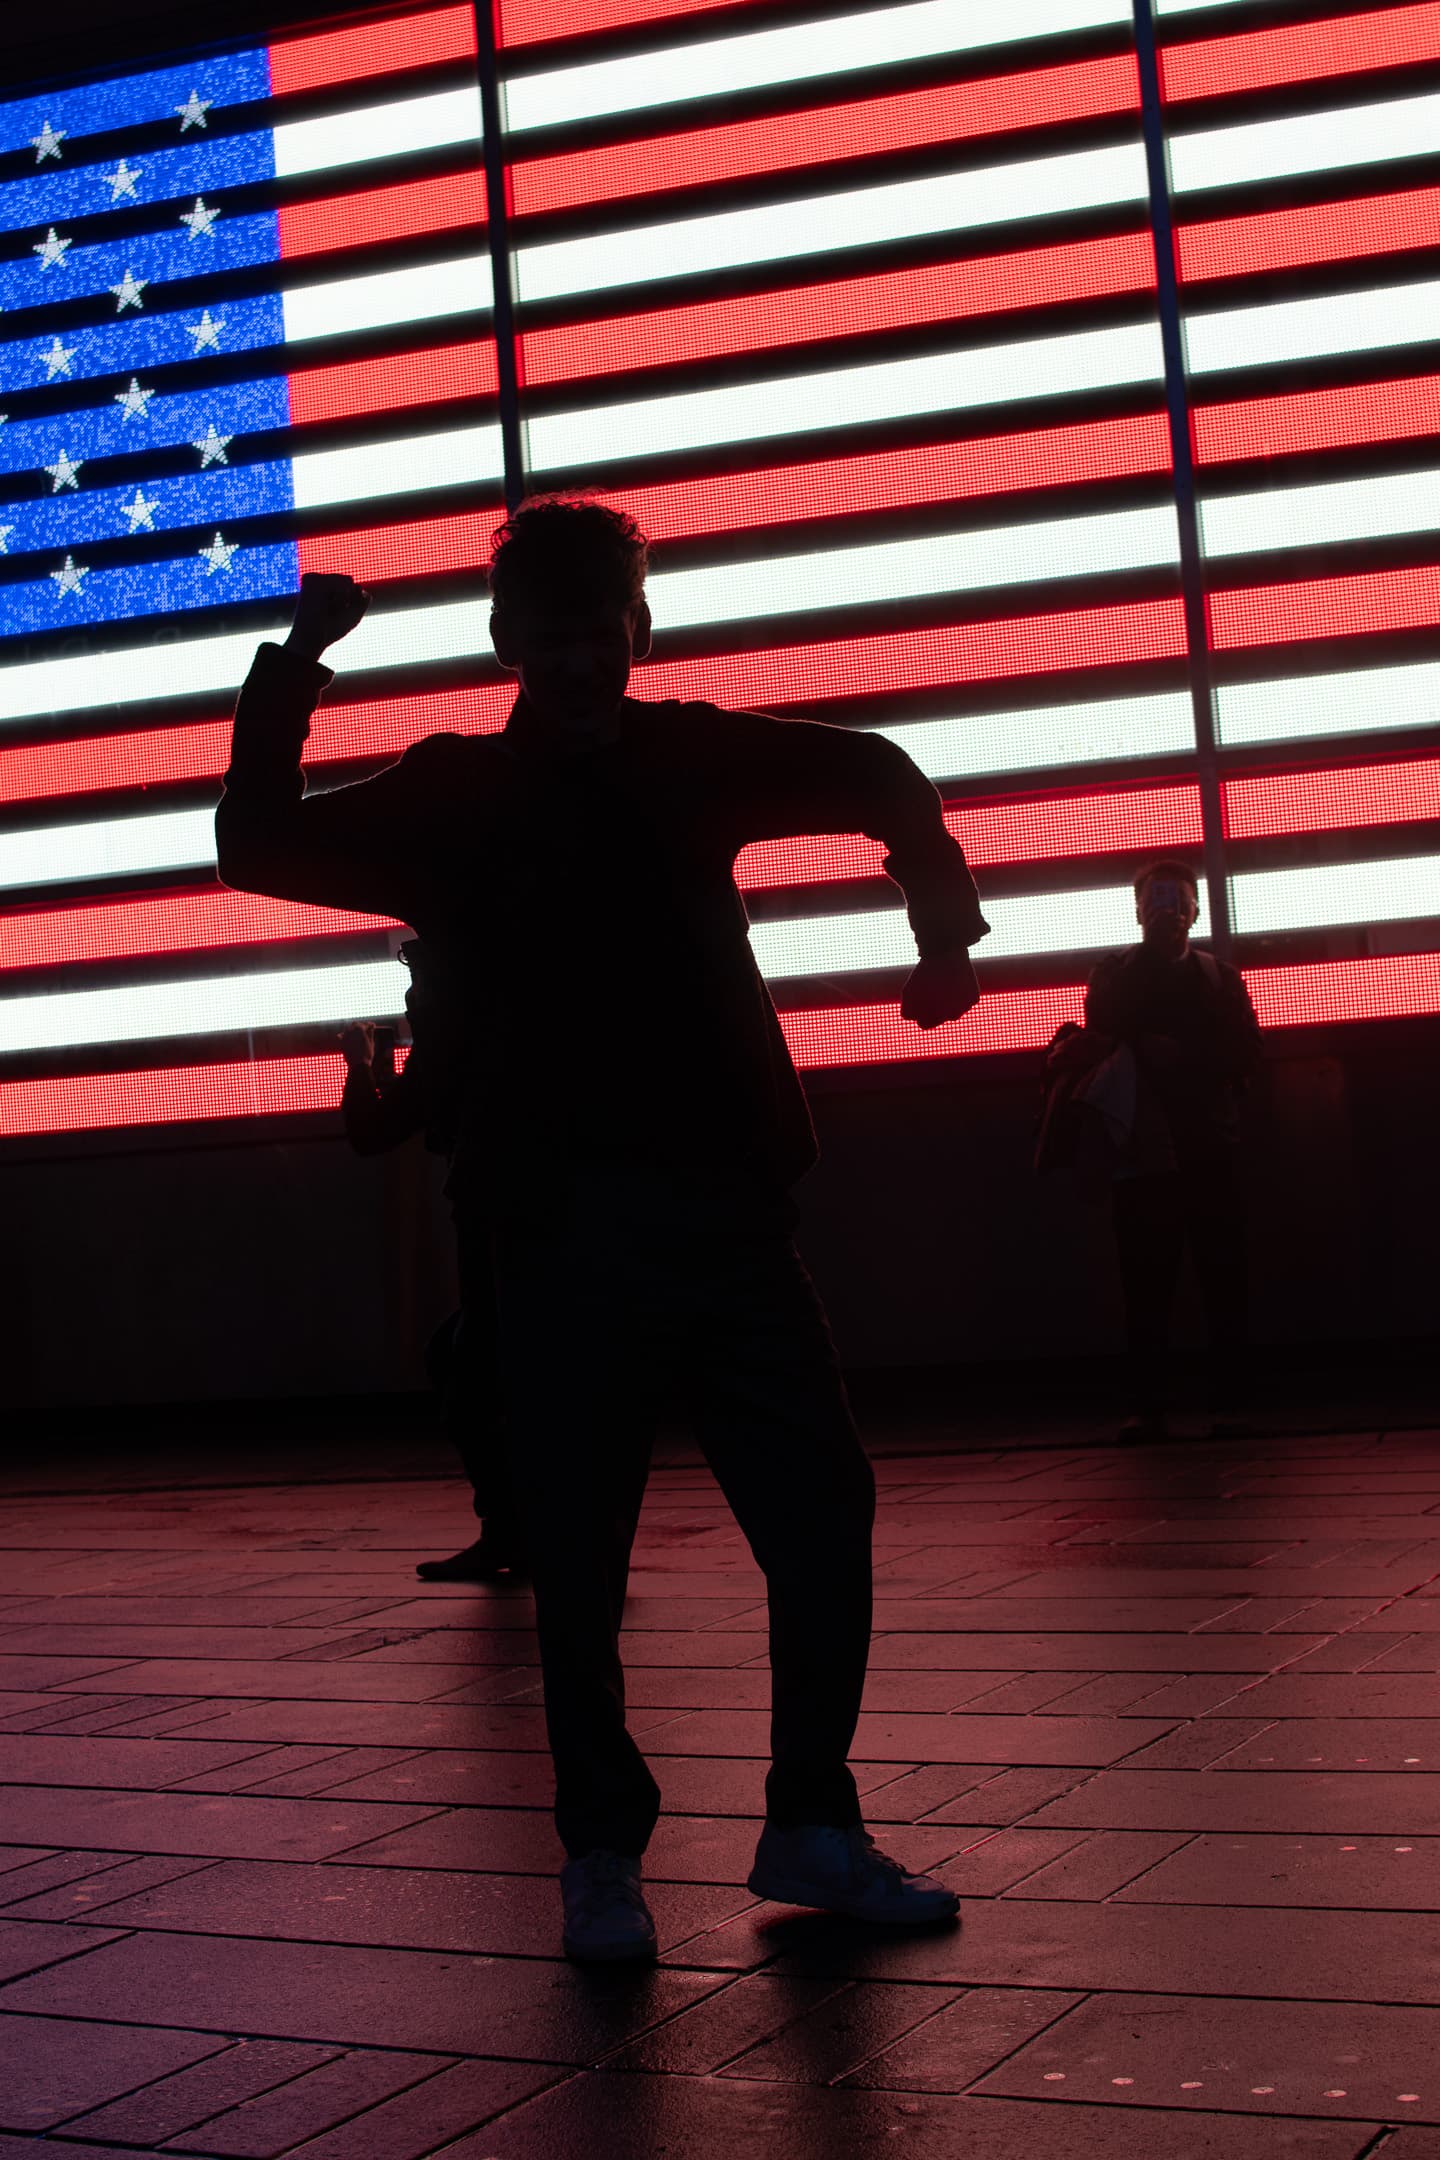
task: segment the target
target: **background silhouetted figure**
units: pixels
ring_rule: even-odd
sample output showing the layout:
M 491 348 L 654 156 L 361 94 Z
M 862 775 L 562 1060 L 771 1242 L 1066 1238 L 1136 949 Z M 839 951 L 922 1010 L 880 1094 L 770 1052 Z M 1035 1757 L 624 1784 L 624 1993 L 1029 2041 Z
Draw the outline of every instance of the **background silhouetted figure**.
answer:
M 1122 1048 L 1134 1060 L 1100 1084 L 1124 1100 L 1127 1128 L 1112 1164 L 1114 1229 L 1124 1297 L 1135 1412 L 1124 1432 L 1137 1440 L 1160 1433 L 1174 1394 L 1168 1345 L 1182 1261 L 1188 1249 L 1211 1343 L 1211 1409 L 1233 1414 L 1243 1383 L 1249 1341 L 1244 1186 L 1240 1153 L 1240 1099 L 1262 1056 L 1259 1024 L 1241 973 L 1188 942 L 1198 911 L 1197 875 L 1183 863 L 1164 861 L 1150 866 L 1134 881 L 1141 943 L 1100 961 L 1087 988 L 1084 1030 L 1094 1057 Z
M 475 1514 L 482 1520 L 481 1536 L 455 1554 L 419 1563 L 416 1572 L 424 1580 L 487 1582 L 529 1570 L 516 1513 L 503 1421 L 491 1239 L 484 1224 L 472 1217 L 456 1224 L 460 1305 L 436 1330 L 426 1349 L 426 1373 L 440 1402 L 445 1426 L 470 1483 Z M 396 1073 L 390 1032 L 362 1022 L 345 1029 L 340 1041 L 348 1069 L 341 1104 L 346 1139 L 362 1158 L 385 1152 L 422 1133 L 427 1150 L 450 1160 L 456 1145 L 461 1120 L 464 1032 L 456 1023 L 442 972 L 418 939 L 401 944 L 398 954 L 412 978 L 405 1002 L 413 1040 L 403 1067 Z
M 873 1477 L 855 1431 L 822 1311 L 793 1246 L 790 1187 L 815 1159 L 809 1111 L 752 950 L 732 865 L 745 843 L 819 831 L 861 831 L 883 841 L 921 952 L 901 1010 L 923 1026 L 960 1016 L 980 995 L 966 950 L 986 929 L 967 868 L 929 781 L 882 735 L 626 695 L 631 665 L 650 650 L 645 541 L 631 521 L 592 502 L 525 504 L 496 537 L 491 566 L 493 646 L 521 689 L 502 734 L 429 737 L 377 779 L 305 800 L 298 767 L 311 711 L 330 678 L 318 654 L 359 620 L 366 598 L 348 579 L 306 579 L 288 647 L 262 646 L 241 697 L 218 832 L 221 876 L 242 888 L 399 916 L 437 953 L 484 1030 L 467 1044 L 465 1105 L 452 1176 L 457 1212 L 493 1223 L 512 1463 L 529 1543 L 561 1841 L 566 1949 L 588 1959 L 654 1954 L 639 1862 L 658 1814 L 659 1789 L 626 1728 L 618 1630 L 660 1393 L 677 1388 L 690 1407 L 703 1449 L 767 1579 L 773 1688 L 767 1821 L 749 1883 L 760 1895 L 909 1923 L 953 1915 L 954 1893 L 874 1851 L 847 1762 L 864 1684 L 870 1628 Z

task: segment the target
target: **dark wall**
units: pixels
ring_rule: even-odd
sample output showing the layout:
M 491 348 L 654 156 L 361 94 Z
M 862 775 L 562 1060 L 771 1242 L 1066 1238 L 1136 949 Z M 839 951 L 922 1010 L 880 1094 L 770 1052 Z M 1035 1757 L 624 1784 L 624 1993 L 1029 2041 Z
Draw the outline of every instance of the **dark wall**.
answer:
M 423 1341 L 451 1300 L 448 1226 L 436 1165 L 414 1146 L 382 1162 L 357 1163 L 326 1119 L 260 1137 L 255 1130 L 161 1146 L 103 1138 L 6 1152 L 0 1162 L 6 1235 L 0 1247 L 0 1296 L 12 1404 L 41 1406 L 389 1391 L 421 1385 Z M 802 1189 L 804 1248 L 829 1305 L 841 1353 L 854 1368 L 1058 1358 L 1117 1347 L 1118 1313 L 1103 1211 L 1081 1200 L 1063 1179 L 1037 1183 L 1028 1171 L 1035 1060 L 1015 1058 L 866 1081 L 824 1075 L 812 1090 L 824 1159 Z M 1327 1043 L 1272 1036 L 1251 1140 L 1257 1330 L 1278 1344 L 1413 1340 L 1434 1327 L 1434 1226 L 1440 1215 L 1440 1142 L 1433 1102 L 1439 1027 L 1422 1024 L 1336 1031 Z

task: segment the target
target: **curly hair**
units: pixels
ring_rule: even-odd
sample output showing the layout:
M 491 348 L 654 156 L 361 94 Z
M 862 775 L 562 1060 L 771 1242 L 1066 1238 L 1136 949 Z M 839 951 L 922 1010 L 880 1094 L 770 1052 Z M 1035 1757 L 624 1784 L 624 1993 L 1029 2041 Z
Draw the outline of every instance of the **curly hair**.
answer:
M 592 498 L 551 494 L 527 499 L 497 529 L 491 539 L 488 579 L 494 605 L 500 609 L 574 601 L 627 608 L 641 601 L 648 564 L 648 542 L 633 518 Z

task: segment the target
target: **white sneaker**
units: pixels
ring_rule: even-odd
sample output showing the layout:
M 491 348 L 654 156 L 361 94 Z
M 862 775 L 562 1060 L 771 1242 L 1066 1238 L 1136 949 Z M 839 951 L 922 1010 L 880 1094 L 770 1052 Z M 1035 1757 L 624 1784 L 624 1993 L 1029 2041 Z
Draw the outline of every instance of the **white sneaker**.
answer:
M 566 1862 L 560 1877 L 564 1910 L 563 1950 L 567 1956 L 583 1962 L 654 1958 L 656 1951 L 655 1925 L 640 1888 L 640 1859 L 601 1848 Z
M 898 1862 L 878 1850 L 864 1827 L 807 1826 L 786 1830 L 767 1824 L 761 1835 L 747 1887 L 757 1895 L 780 1902 L 837 1912 L 859 1919 L 901 1924 L 924 1924 L 956 1917 L 959 1897 L 930 1875 L 912 1875 Z

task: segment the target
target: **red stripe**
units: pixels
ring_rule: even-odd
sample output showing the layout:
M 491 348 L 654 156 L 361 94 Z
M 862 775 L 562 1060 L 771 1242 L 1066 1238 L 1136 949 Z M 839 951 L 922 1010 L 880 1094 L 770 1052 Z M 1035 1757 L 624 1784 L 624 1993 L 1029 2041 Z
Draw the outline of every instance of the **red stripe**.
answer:
M 305 1112 L 338 1107 L 344 1079 L 344 1060 L 336 1053 L 214 1065 L 12 1082 L 0 1085 L 0 1134 L 17 1135 Z M 1042 990 L 991 993 L 962 1021 L 924 1032 L 901 1020 L 896 1004 L 786 1012 L 780 1021 L 797 1063 L 804 1069 L 838 1065 L 877 1065 L 1041 1047 L 1061 1023 L 1083 1015 L 1083 988 L 1069 984 Z M 1246 970 L 1246 980 L 1263 1026 L 1275 1027 L 1440 1014 L 1440 955 L 1422 954 Z
M 391 918 L 281 901 L 223 889 L 210 889 L 198 893 L 132 901 L 115 901 L 64 909 L 0 913 L 0 970 L 12 970 L 337 936 L 396 927 Z
M 1440 954 L 1424 953 L 1245 970 L 1245 977 L 1262 1026 L 1275 1027 L 1413 1016 L 1440 1013 Z
M 1440 188 L 1430 187 L 1393 194 L 1223 219 L 1179 227 L 1175 236 L 1180 277 L 1189 282 L 1228 278 L 1315 263 L 1356 259 L 1440 244 Z
M 706 697 L 730 706 L 803 705 L 1019 674 L 1042 673 L 1178 657 L 1184 652 L 1183 606 L 1179 598 L 687 660 L 650 662 L 635 670 L 636 693 L 651 698 Z M 0 750 L 0 804 L 219 778 L 229 758 L 229 721 L 206 721 L 168 728 Z M 320 707 L 312 727 L 306 762 L 311 767 L 395 756 L 432 731 L 492 732 L 503 726 L 515 693 L 503 679 L 439 693 Z
M 271 92 L 278 96 L 474 56 L 476 49 L 474 10 L 468 5 L 456 5 L 432 12 L 281 41 L 270 45 Z
M 1214 593 L 1207 597 L 1213 647 L 1220 649 L 1398 631 L 1440 623 L 1440 572 L 1434 565 Z
M 895 271 L 526 333 L 521 337 L 525 381 L 534 386 L 839 338 L 1154 288 L 1155 268 L 1151 235 L 1146 231 L 953 262 L 916 270 Z
M 413 406 L 465 398 L 495 397 L 498 384 L 495 347 L 489 340 L 469 343 L 294 371 L 289 378 L 291 417 L 299 425 L 405 409 Z
M 468 171 L 435 179 L 407 182 L 279 208 L 280 254 L 287 259 L 468 227 L 483 227 L 488 217 L 484 171 Z
M 476 512 L 333 535 L 302 537 L 297 543 L 300 572 L 344 572 L 369 585 L 473 569 L 488 562 L 490 538 L 500 519 L 495 512 Z
M 1440 57 L 1440 3 L 1424 0 L 1422 4 L 1350 16 L 1332 15 L 1324 20 L 1173 46 L 1160 54 L 1161 81 L 1166 98 L 1178 102 L 1427 61 Z
M 1269 457 L 1440 433 L 1440 376 L 1430 375 L 1192 408 L 1196 458 L 1204 465 L 1257 457 Z
M 803 706 L 867 695 L 1179 657 L 1185 650 L 1183 602 L 1176 597 L 1099 608 L 902 632 L 747 653 L 648 663 L 636 670 L 637 694 L 652 698 L 706 698 L 731 707 Z
M 1109 795 L 1079 796 L 1048 801 L 957 807 L 945 811 L 946 827 L 963 848 L 972 868 L 1198 846 L 1202 839 L 1199 790 L 1189 784 Z M 775 889 L 883 876 L 884 848 L 880 843 L 857 834 L 795 838 L 749 845 L 738 856 L 735 875 L 741 890 Z
M 0 750 L 0 803 L 16 803 L 218 779 L 228 763 L 231 727 L 229 719 Z M 433 732 L 489 733 L 502 727 L 514 695 L 509 683 L 493 682 L 454 690 L 344 705 L 322 705 L 314 718 L 306 761 L 307 767 L 399 756 L 410 744 Z
M 654 543 L 721 532 L 751 532 L 792 522 L 975 498 L 1168 470 L 1170 456 L 1167 420 L 1159 413 L 828 460 L 600 494 L 632 514 Z M 302 539 L 298 543 L 301 571 L 346 571 L 363 582 L 380 583 L 481 567 L 486 563 L 498 513 L 469 513 Z
M 513 167 L 514 207 L 520 215 L 529 215 L 781 171 L 1138 109 L 1138 71 L 1133 53 L 1105 59 L 845 103 L 776 118 L 771 116 L 537 159 Z
M 642 24 L 710 12 L 731 14 L 737 5 L 751 4 L 751 0 L 566 0 L 558 9 L 552 0 L 495 0 L 495 16 L 500 43 L 508 47 L 586 35 L 617 27 Z M 727 18 L 720 27 L 728 31 L 732 25 Z
M 1255 777 L 1223 783 L 1226 834 L 1238 839 L 1405 823 L 1440 817 L 1440 757 L 1349 768 Z
M 391 918 L 208 888 L 198 892 L 0 913 L 0 970 L 8 971 L 353 935 L 397 927 Z M 1198 846 L 1202 838 L 1198 789 L 1179 785 L 1124 794 L 955 808 L 946 811 L 946 825 L 975 867 Z M 758 843 L 742 851 L 735 870 L 741 890 L 784 889 L 883 876 L 884 848 L 878 843 L 856 834 Z
M 19 1135 L 306 1112 L 338 1106 L 344 1082 L 344 1061 L 338 1053 L 123 1073 L 11 1082 L 0 1086 L 0 1134 Z
M 624 507 L 654 541 L 782 525 L 794 521 L 968 499 L 1168 470 L 1171 459 L 1165 415 L 1157 413 L 812 462 L 617 491 L 602 496 Z

